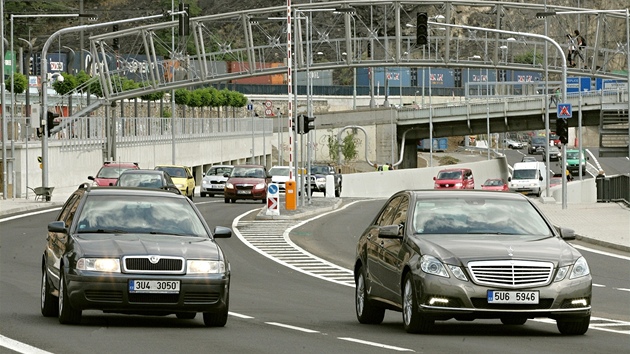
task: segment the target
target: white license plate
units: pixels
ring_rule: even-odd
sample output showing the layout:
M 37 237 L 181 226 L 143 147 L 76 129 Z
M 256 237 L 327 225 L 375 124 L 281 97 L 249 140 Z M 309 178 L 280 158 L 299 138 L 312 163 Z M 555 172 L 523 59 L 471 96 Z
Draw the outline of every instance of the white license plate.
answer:
M 488 290 L 487 297 L 488 303 L 507 304 L 539 304 L 539 291 L 504 291 Z
M 180 281 L 176 281 L 168 280 L 170 281 L 156 280 L 129 280 L 129 293 L 179 293 L 180 289 Z
M 249 190 L 239 190 L 238 189 L 237 194 L 251 194 L 251 191 Z
M 213 189 L 223 189 L 224 187 L 224 185 L 220 184 L 212 184 L 211 187 Z

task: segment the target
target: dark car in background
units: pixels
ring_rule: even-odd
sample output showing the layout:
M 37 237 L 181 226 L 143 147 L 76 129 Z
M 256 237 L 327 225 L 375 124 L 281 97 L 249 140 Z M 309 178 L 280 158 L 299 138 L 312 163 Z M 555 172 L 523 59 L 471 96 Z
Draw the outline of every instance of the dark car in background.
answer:
M 111 186 L 115 185 L 117 180 L 121 173 L 127 170 L 132 169 L 140 169 L 138 162 L 104 162 L 104 164 L 98 172 L 96 176 L 88 176 L 88 179 L 93 181 L 93 185 L 98 186 Z
M 238 200 L 259 200 L 263 203 L 266 203 L 267 195 L 267 185 L 271 182 L 271 178 L 264 165 L 236 165 L 227 177 L 229 177 L 225 184 L 224 195 L 224 199 L 225 203 L 234 203 Z
M 158 170 L 137 169 L 139 170 L 128 170 L 123 172 L 118 179 L 115 186 L 126 187 L 155 188 L 169 190 L 181 194 L 181 191 L 176 186 L 168 173 Z
M 56 219 L 48 224 L 47 242 L 42 255 L 41 300 L 41 313 L 47 317 L 57 316 L 61 324 L 79 324 L 84 310 L 100 310 L 104 312 L 160 316 L 174 314 L 181 319 L 192 319 L 201 311 L 205 326 L 223 326 L 227 323 L 229 301 L 230 267 L 225 255 L 215 239 L 232 237 L 230 228 L 216 226 L 212 231 L 192 201 L 180 194 L 157 189 L 118 187 L 98 188 L 84 184 L 68 198 Z
M 435 321 L 455 320 L 498 319 L 505 325 L 523 325 L 529 318 L 550 318 L 556 321 L 558 330 L 564 335 L 582 335 L 588 330 L 591 314 L 592 280 L 588 264 L 580 252 L 566 242 L 575 238 L 573 230 L 555 227 L 529 199 L 521 194 L 485 191 L 456 191 L 404 190 L 395 194 L 388 200 L 359 237 L 354 268 L 355 284 L 355 309 L 358 322 L 366 324 L 381 324 L 386 310 L 402 311 L 404 328 L 411 333 L 433 331 Z
M 311 193 L 316 192 L 320 192 L 326 194 L 326 182 L 327 176 L 332 176 L 333 180 L 334 192 L 334 197 L 340 197 L 342 189 L 342 176 L 340 171 L 335 171 L 335 167 L 331 165 L 323 164 L 313 164 L 310 169 L 310 173 L 308 176 L 309 183 L 311 186 Z M 308 185 L 305 185 L 305 188 L 308 188 Z
M 549 144 L 548 140 L 544 137 L 539 136 L 535 136 L 530 138 L 527 149 L 528 149 L 528 154 L 532 155 L 533 154 L 543 154 L 545 149 Z

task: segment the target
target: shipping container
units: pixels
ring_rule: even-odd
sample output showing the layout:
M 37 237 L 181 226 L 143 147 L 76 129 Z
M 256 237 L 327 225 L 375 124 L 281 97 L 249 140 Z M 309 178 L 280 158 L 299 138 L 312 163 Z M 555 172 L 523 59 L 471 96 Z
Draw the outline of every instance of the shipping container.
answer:
M 436 152 L 442 151 L 442 152 L 447 150 L 448 146 L 448 139 L 446 138 L 433 138 L 433 151 Z M 431 147 L 430 146 L 430 139 L 426 138 L 427 139 L 422 139 L 418 141 L 417 149 L 419 150 L 426 151 L 430 151 Z
M 387 68 L 379 67 L 374 67 L 372 68 L 357 68 L 357 85 L 362 86 L 370 86 L 370 72 L 374 72 L 374 80 L 375 86 L 379 86 L 384 87 L 385 85 L 386 77 L 390 87 L 411 87 L 411 74 L 412 70 L 410 68 L 398 67 L 391 67 Z
M 455 87 L 454 76 L 454 69 L 438 68 L 417 68 L 417 78 L 418 86 L 422 86 L 424 81 L 425 88 L 426 87 L 430 86 L 438 88 L 438 87 L 451 88 Z
M 238 84 L 261 84 L 278 85 L 286 83 L 285 78 L 285 74 L 275 74 L 271 75 L 263 75 L 239 79 L 235 79 L 230 82 Z M 249 65 L 248 63 L 234 62 L 228 62 L 228 69 L 229 73 L 246 73 L 250 72 Z M 268 68 L 272 68 L 284 66 L 284 63 L 257 63 L 256 66 L 257 69 Z
M 308 71 L 312 79 L 312 86 L 333 86 L 333 75 L 334 71 L 331 69 L 326 70 Z M 293 78 L 296 80 L 298 86 L 303 86 L 307 85 L 307 76 L 306 71 L 299 71 L 297 74 L 297 78 Z

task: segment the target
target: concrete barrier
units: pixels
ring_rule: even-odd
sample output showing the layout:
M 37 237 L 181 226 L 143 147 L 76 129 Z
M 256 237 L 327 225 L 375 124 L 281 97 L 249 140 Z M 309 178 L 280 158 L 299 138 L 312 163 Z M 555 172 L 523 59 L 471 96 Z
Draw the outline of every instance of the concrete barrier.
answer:
M 480 189 L 485 180 L 489 178 L 504 178 L 507 182 L 508 172 L 508 165 L 505 157 L 500 157 L 490 160 L 468 163 L 420 168 L 385 171 L 378 171 L 343 175 L 342 193 L 341 197 L 382 198 L 386 198 L 403 189 L 433 189 L 434 183 L 433 178 L 441 170 L 446 168 L 463 167 L 472 169 L 475 182 L 475 189 Z

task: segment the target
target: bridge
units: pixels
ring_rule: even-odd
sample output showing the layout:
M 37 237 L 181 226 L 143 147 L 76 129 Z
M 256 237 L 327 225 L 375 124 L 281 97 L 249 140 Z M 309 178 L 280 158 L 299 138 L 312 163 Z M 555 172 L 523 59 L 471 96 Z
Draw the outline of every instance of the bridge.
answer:
M 599 125 L 602 136 L 628 136 L 628 80 L 630 60 L 628 41 L 628 10 L 596 10 L 493 1 L 423 1 L 368 2 L 344 1 L 294 5 L 289 13 L 286 6 L 250 10 L 191 18 L 189 32 L 173 37 L 171 42 L 159 35 L 180 27 L 177 20 L 134 26 L 115 32 L 100 33 L 89 37 L 91 52 L 105 98 L 76 113 L 73 118 L 82 119 L 88 113 L 116 102 L 154 92 L 218 83 L 245 77 L 285 73 L 289 78 L 296 72 L 334 69 L 344 71 L 365 67 L 484 68 L 490 70 L 525 70 L 543 72 L 549 77 L 584 76 L 625 82 L 625 89 L 616 95 L 578 98 L 567 96 L 563 79 L 563 98 L 575 106 L 584 98 L 582 125 Z M 489 131 L 513 131 L 545 126 L 547 106 L 545 96 L 524 99 L 520 97 L 512 102 L 505 98 L 480 102 L 467 102 L 465 107 L 432 107 L 428 109 L 394 110 L 387 118 L 398 126 L 395 133 L 398 142 L 409 129 L 408 139 L 429 136 L 450 136 L 456 133 L 474 134 Z M 578 25 L 589 39 L 578 68 L 567 68 L 565 54 L 570 44 L 565 42 L 565 34 Z M 116 84 L 116 78 L 138 62 L 133 55 L 145 56 L 146 85 L 129 91 Z M 429 20 L 427 45 L 416 45 L 417 12 L 427 12 Z M 52 36 L 47 43 L 66 33 L 110 27 L 112 22 L 65 29 Z M 287 111 L 292 117 L 299 104 L 289 79 L 287 83 Z M 233 62 L 236 69 L 226 73 L 217 71 L 215 63 L 226 60 Z M 121 58 L 112 44 L 114 39 L 124 44 L 129 59 Z M 485 29 L 466 25 L 472 20 L 467 14 L 474 13 L 480 17 L 474 21 L 485 24 Z M 378 115 L 372 89 L 369 106 L 375 113 L 355 112 L 364 115 Z M 524 27 L 515 28 L 513 18 L 531 18 Z M 609 154 L 624 153 L 624 146 L 610 146 Z M 115 56 L 121 65 L 115 68 L 108 66 L 108 58 Z M 338 125 L 348 122 L 333 115 L 329 124 Z M 202 166 L 214 162 L 209 158 L 191 165 Z M 42 73 L 46 76 L 45 55 L 42 55 Z M 46 145 L 42 142 L 42 153 L 47 159 Z M 46 95 L 43 95 L 43 113 L 46 111 Z M 104 150 L 111 153 L 116 147 L 106 146 Z M 325 115 L 319 114 L 320 122 L 326 122 Z M 580 23 L 573 21 L 579 12 Z M 573 119 L 570 126 L 578 125 Z M 58 127 L 54 132 L 68 127 Z M 178 135 L 176 139 L 188 139 Z

